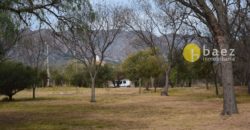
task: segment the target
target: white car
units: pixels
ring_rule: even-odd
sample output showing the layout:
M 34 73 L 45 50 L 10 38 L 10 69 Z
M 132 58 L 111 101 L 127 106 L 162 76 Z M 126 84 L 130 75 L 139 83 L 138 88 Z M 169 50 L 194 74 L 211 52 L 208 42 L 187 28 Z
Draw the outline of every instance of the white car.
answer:
M 115 86 L 118 87 L 118 86 L 121 87 L 131 87 L 132 82 L 128 79 L 121 79 L 123 80 L 115 81 Z

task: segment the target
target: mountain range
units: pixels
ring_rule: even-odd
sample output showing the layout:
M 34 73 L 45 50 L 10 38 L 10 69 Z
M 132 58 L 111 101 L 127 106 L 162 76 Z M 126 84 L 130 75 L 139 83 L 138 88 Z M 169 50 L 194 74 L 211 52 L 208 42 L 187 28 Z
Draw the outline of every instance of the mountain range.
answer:
M 110 45 L 105 54 L 105 62 L 118 63 L 120 63 L 130 55 L 146 48 L 147 48 L 144 43 L 137 43 L 139 42 L 135 40 L 138 39 L 137 35 L 132 31 L 121 31 L 117 36 L 111 45 Z M 53 36 L 52 31 L 48 29 L 36 30 L 34 31 L 27 29 L 23 31 L 22 32 L 22 38 L 27 40 L 24 42 L 33 42 L 33 44 L 37 44 L 37 46 L 41 46 L 39 44 L 43 43 L 47 43 L 49 45 L 49 49 L 50 65 L 55 66 L 60 66 L 66 64 L 69 60 L 73 59 L 72 58 L 64 56 L 65 55 L 61 54 L 59 50 L 52 46 L 55 44 L 56 40 Z M 155 36 L 153 37 L 157 40 L 154 40 L 159 43 L 158 47 L 162 50 L 160 51 L 166 52 L 167 50 L 167 46 L 163 43 L 165 42 L 163 36 L 159 37 Z M 25 53 L 23 52 L 17 52 L 21 50 L 16 49 L 16 50 L 12 51 L 15 53 L 12 53 L 12 57 L 15 57 L 16 60 L 23 61 L 22 57 L 20 57 L 20 53 Z M 177 35 L 176 42 L 177 44 L 178 42 L 180 49 L 184 46 L 186 41 L 180 40 L 182 39 L 180 35 Z M 170 40 L 172 36 L 170 33 L 169 36 L 168 34 Z M 188 36 L 188 39 L 191 39 L 191 36 Z M 47 51 L 43 49 L 44 53 Z

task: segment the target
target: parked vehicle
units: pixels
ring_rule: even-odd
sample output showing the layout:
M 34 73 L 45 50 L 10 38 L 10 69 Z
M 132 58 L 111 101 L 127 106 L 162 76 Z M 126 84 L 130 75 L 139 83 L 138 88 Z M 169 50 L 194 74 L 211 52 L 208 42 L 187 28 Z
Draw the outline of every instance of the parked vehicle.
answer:
M 117 81 L 116 84 L 117 88 L 118 86 L 121 87 L 131 87 L 132 82 L 128 79 L 122 79 L 124 80 Z M 119 82 L 119 86 L 118 84 Z
M 109 82 L 109 87 L 131 87 L 132 86 L 132 82 L 128 79 L 124 79 L 120 80 L 116 80 L 113 84 L 113 82 Z

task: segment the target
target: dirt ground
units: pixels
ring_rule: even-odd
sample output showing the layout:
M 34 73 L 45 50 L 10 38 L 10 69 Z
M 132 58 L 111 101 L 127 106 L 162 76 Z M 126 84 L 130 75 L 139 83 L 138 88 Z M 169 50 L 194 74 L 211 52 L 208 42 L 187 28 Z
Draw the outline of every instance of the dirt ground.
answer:
M 174 88 L 170 89 L 170 96 L 166 97 L 159 96 L 160 94 L 160 90 L 156 93 L 152 91 L 146 91 L 142 94 L 138 93 L 138 88 L 97 88 L 97 103 L 89 103 L 90 92 L 90 88 L 56 87 L 52 88 L 41 88 L 37 89 L 37 99 L 32 101 L 32 90 L 27 90 L 23 91 L 14 96 L 15 101 L 11 102 L 0 101 L 0 130 L 92 130 L 96 129 L 117 130 L 139 129 L 154 130 L 250 130 L 250 98 L 245 87 L 237 88 L 237 99 L 239 111 L 241 113 L 230 116 L 221 116 L 220 113 L 222 110 L 222 98 L 216 97 L 212 88 L 209 90 L 200 87 L 184 88 Z M 0 100 L 6 97 L 0 96 Z

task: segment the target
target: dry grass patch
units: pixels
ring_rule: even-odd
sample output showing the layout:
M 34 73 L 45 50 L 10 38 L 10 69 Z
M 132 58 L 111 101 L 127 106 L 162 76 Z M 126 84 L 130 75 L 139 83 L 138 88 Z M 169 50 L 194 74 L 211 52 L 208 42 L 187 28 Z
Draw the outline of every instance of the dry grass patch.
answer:
M 31 90 L 24 91 L 16 95 L 14 102 L 0 102 L 0 126 L 1 130 L 78 130 L 106 129 L 108 130 L 115 129 L 125 129 L 123 130 L 132 129 L 167 130 L 191 130 L 195 129 L 200 130 L 208 130 L 212 129 L 217 130 L 248 130 L 250 127 L 250 97 L 246 94 L 244 89 L 237 89 L 240 114 L 229 117 L 224 117 L 219 114 L 222 108 L 222 99 L 215 96 L 214 94 L 214 90 L 207 90 L 203 88 L 196 87 L 192 88 L 175 88 L 170 90 L 170 97 L 161 97 L 158 89 L 158 93 L 150 92 L 138 94 L 138 88 L 103 88 L 97 89 L 97 103 L 89 103 L 90 92 L 89 88 L 56 87 L 54 88 L 39 88 L 37 91 L 37 100 L 31 100 L 32 92 Z

